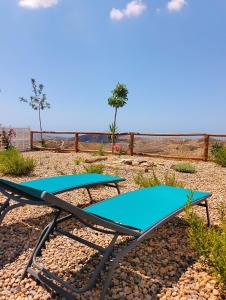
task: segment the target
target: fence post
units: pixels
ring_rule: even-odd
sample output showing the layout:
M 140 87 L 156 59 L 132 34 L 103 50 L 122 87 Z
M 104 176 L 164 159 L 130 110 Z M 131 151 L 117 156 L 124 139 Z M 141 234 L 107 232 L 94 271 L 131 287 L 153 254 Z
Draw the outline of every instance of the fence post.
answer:
M 33 131 L 30 131 L 30 147 L 32 151 L 34 147 L 33 146 Z
M 80 134 L 76 133 L 75 134 L 74 142 L 75 152 L 79 152 L 78 145 L 79 139 L 79 135 Z
M 130 151 L 130 155 L 133 156 L 134 152 L 133 153 L 134 147 L 134 133 L 131 133 L 130 131 L 130 142 L 129 147 Z
M 203 159 L 204 161 L 208 161 L 209 147 L 209 135 L 207 134 L 205 134 L 204 141 L 205 145 L 204 146 L 204 155 Z

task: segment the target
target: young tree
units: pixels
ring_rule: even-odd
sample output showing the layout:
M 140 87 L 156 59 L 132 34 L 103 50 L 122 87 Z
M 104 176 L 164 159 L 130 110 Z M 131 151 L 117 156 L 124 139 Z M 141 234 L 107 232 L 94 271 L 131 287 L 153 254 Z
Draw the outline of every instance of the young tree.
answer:
M 44 85 L 42 84 L 37 84 L 36 80 L 32 78 L 31 81 L 32 86 L 34 95 L 29 97 L 31 98 L 29 99 L 25 99 L 27 98 L 21 97 L 19 98 L 21 102 L 24 102 L 29 104 L 32 108 L 33 109 L 38 111 L 39 124 L 41 135 L 41 143 L 44 144 L 44 141 L 42 131 L 43 131 L 42 126 L 41 111 L 47 108 L 49 109 L 50 107 L 50 103 L 47 102 L 46 94 L 43 93 Z
M 112 140 L 113 150 L 114 148 L 115 138 L 115 134 L 117 131 L 117 117 L 118 109 L 122 107 L 127 103 L 128 97 L 128 90 L 125 84 L 119 83 L 118 83 L 114 89 L 112 91 L 112 96 L 108 98 L 108 104 L 114 108 L 115 109 L 113 123 L 109 125 L 110 132 L 112 133 Z

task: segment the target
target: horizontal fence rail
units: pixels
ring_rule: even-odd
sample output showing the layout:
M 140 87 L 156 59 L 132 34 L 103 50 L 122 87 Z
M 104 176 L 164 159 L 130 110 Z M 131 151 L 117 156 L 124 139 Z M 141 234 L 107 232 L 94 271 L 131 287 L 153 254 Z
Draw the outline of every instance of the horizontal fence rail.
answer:
M 110 137 L 115 136 L 116 139 L 125 138 L 124 143 L 128 144 L 127 145 L 127 150 L 123 153 L 131 156 L 138 155 L 154 157 L 159 157 L 173 159 L 178 159 L 201 160 L 206 161 L 209 159 L 210 139 L 226 138 L 226 134 L 218 134 L 196 133 L 151 133 L 129 132 L 125 132 L 117 133 L 113 134 L 109 132 L 95 132 L 73 131 L 30 131 L 30 139 L 31 149 L 35 150 L 46 150 L 62 152 L 68 152 L 72 151 L 77 152 L 97 152 L 99 149 L 81 149 L 81 144 L 93 143 L 94 144 L 110 144 L 110 142 L 99 142 L 94 140 L 92 141 L 81 142 L 80 139 L 83 136 L 106 136 Z M 169 155 L 156 153 L 156 154 L 136 150 L 136 143 L 140 138 L 140 141 L 143 137 L 143 141 L 149 138 L 157 138 L 161 139 L 174 138 L 178 139 L 178 141 L 186 139 L 189 140 L 197 139 L 203 144 L 200 147 L 201 154 L 198 156 Z M 52 135 L 58 136 L 59 135 L 73 135 L 73 148 L 65 149 L 64 146 L 64 142 L 62 142 L 62 145 L 57 147 L 46 147 L 48 146 L 35 145 L 35 140 L 37 144 L 38 139 L 34 136 L 42 134 L 45 135 L 49 135 L 48 138 L 49 140 Z M 110 150 L 104 150 L 105 153 L 114 153 L 114 147 L 115 143 L 112 143 L 112 146 Z

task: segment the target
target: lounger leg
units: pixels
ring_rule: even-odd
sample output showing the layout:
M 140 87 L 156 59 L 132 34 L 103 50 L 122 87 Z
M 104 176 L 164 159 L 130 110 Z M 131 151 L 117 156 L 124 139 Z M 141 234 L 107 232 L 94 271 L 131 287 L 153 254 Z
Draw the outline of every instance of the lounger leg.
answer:
M 0 224 L 1 224 L 3 220 L 7 213 L 11 211 L 12 209 L 23 206 L 25 205 L 21 203 L 12 204 L 14 205 L 9 205 L 9 203 L 8 198 L 7 200 L 2 206 L 0 210 Z
M 120 194 L 121 193 L 119 187 L 118 183 L 115 183 L 115 186 L 117 190 L 118 194 Z
M 106 293 L 110 285 L 113 273 L 114 273 L 116 267 L 117 267 L 119 259 L 116 258 L 113 262 L 111 267 L 107 275 L 107 277 L 104 283 L 100 296 L 99 300 L 104 300 Z
M 201 203 L 197 204 L 198 206 L 205 207 L 206 211 L 207 223 L 208 228 L 210 225 L 210 218 L 208 204 L 207 198 L 205 201 L 204 199 L 204 203 Z
M 209 201 L 205 200 L 206 213 L 207 217 L 207 225 L 209 228 L 210 224 L 210 218 L 209 211 L 208 202 Z
M 49 235 L 52 231 L 56 223 L 56 221 L 59 216 L 61 212 L 62 211 L 57 211 L 57 212 L 52 222 L 47 226 L 45 228 L 41 234 L 37 243 L 27 264 L 21 277 L 21 279 L 24 279 L 26 277 L 27 271 L 27 270 L 32 264 L 33 259 L 34 255 L 37 251 L 37 249 L 41 250 L 41 249 L 45 242 L 48 238 Z
M 1 204 L 0 205 L 0 215 L 2 211 L 9 206 L 9 204 L 10 198 L 7 198 L 5 202 Z
M 93 199 L 89 188 L 86 188 L 90 199 L 90 202 L 93 202 Z
M 4 211 L 9 207 L 10 198 L 7 198 L 7 199 L 4 203 L 0 204 L 0 224 L 3 219 L 5 214 L 3 216 Z

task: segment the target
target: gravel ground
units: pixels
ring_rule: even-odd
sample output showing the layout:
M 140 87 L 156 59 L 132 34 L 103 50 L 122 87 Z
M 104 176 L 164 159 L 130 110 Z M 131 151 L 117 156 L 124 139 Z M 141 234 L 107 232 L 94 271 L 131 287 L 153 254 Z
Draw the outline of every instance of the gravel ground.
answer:
M 127 256 L 123 260 L 115 272 L 106 299 L 131 299 L 136 300 L 141 299 L 154 300 L 159 299 L 163 300 L 170 299 L 196 299 L 200 300 L 209 299 L 213 300 L 225 299 L 220 285 L 207 266 L 197 259 L 193 251 L 189 248 L 186 232 L 187 228 L 182 214 L 154 232 L 151 238 L 144 242 Z M 14 210 L 7 215 L 0 227 L 0 299 L 61 299 L 46 290 L 29 277 L 20 282 L 20 276 L 42 229 L 51 220 L 52 208 L 26 206 Z M 52 270 L 70 280 L 74 279 L 79 285 L 87 279 L 87 273 L 98 261 L 95 251 L 71 241 L 63 237 L 57 236 L 49 241 L 43 253 L 42 261 Z M 198 172 L 194 174 L 176 173 L 177 179 L 183 181 L 186 188 L 197 189 L 204 191 L 211 191 L 213 195 L 209 203 L 211 223 L 218 224 L 218 208 L 220 202 L 226 202 L 226 169 L 211 162 L 194 162 Z M 83 165 L 75 166 L 74 159 L 79 156 L 85 158 L 94 157 L 90 154 L 31 152 L 24 155 L 34 157 L 38 162 L 33 176 L 20 178 L 4 177 L 19 182 L 37 178 L 56 175 L 69 174 L 75 169 L 79 172 L 83 170 Z M 141 167 L 129 166 L 114 162 L 121 160 L 117 157 L 109 156 L 107 160 L 103 163 L 107 165 L 106 173 L 125 177 L 127 180 L 121 184 L 121 191 L 124 192 L 138 188 L 133 181 L 133 177 Z M 104 246 L 108 243 L 109 238 L 100 233 L 96 234 L 76 223 L 69 223 L 64 226 L 67 226 L 74 232 L 79 225 L 81 235 Z M 81 189 L 76 191 L 62 194 L 61 197 L 75 204 L 88 204 L 89 200 L 86 191 Z M 154 163 L 156 173 L 163 177 L 166 171 L 172 173 L 172 167 L 177 161 L 147 158 L 147 160 Z M 110 188 L 97 188 L 91 191 L 96 201 L 115 195 L 115 190 Z M 98 281 L 96 288 L 76 298 L 77 299 L 98 299 L 101 281 Z M 204 209 L 197 206 L 197 211 L 205 217 Z M 119 240 L 117 247 L 121 247 L 126 238 Z M 84 268 L 85 262 L 89 262 L 88 266 Z M 101 277 L 105 276 L 103 271 Z

